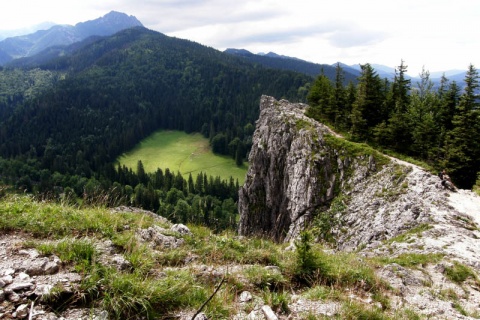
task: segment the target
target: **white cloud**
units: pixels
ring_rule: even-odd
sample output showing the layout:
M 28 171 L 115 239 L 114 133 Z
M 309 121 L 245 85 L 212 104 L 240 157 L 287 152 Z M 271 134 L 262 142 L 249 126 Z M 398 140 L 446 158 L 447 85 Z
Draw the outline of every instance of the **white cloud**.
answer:
M 480 68 L 478 33 L 478 17 L 480 13 L 480 2 L 468 0 L 447 0 L 427 1 L 409 0 L 395 1 L 373 0 L 343 0 L 329 1 L 307 0 L 243 0 L 101 0 L 73 0 L 69 1 L 51 0 L 17 0 L 3 3 L 0 13 L 0 29 L 9 29 L 31 25 L 44 21 L 73 24 L 82 21 L 94 19 L 114 10 L 136 16 L 146 27 L 170 35 L 188 39 L 222 50 L 228 47 L 244 48 L 253 52 L 270 51 L 293 56 L 319 63 L 332 63 L 339 61 L 349 64 L 366 62 L 384 64 L 392 67 L 398 65 L 401 59 L 405 60 L 411 74 L 417 74 L 423 66 L 432 71 L 452 69 L 467 69 L 469 62 Z

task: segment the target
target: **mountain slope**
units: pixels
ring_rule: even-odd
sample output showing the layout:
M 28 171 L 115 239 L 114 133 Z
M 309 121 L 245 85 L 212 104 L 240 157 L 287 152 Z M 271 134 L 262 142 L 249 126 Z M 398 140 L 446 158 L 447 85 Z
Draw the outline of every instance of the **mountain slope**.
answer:
M 0 61 L 0 64 L 4 64 L 14 59 L 35 55 L 49 47 L 61 45 L 69 45 L 94 35 L 101 36 L 111 35 L 121 30 L 137 26 L 143 26 L 135 17 L 113 11 L 104 16 L 94 20 L 79 23 L 74 26 L 66 25 L 57 25 L 52 27 L 47 30 L 40 30 L 34 33 L 22 36 L 8 38 L 0 42 L 0 51 L 3 57 Z
M 39 30 L 45 30 L 50 28 L 56 25 L 55 23 L 51 22 L 44 22 L 35 25 L 23 28 L 18 29 L 4 30 L 0 30 L 0 41 L 5 39 L 6 38 L 7 38 L 24 35 L 33 33 Z
M 240 59 L 190 41 L 173 38 L 138 26 L 81 46 L 73 52 L 51 60 L 39 67 L 43 69 L 66 72 L 65 80 L 60 82 L 50 91 L 32 101 L 27 102 L 8 118 L 3 120 L 0 136 L 0 154 L 4 157 L 24 155 L 35 148 L 35 155 L 42 158 L 43 167 L 63 172 L 80 168 L 86 160 L 92 169 L 112 160 L 157 129 L 174 129 L 189 132 L 200 132 L 217 143 L 220 153 L 229 154 L 232 140 L 242 141 L 247 151 L 250 132 L 247 125 L 254 122 L 258 114 L 257 106 L 260 95 L 265 92 L 278 97 L 288 97 L 293 100 L 304 101 L 307 93 L 305 86 L 312 78 L 291 72 L 260 68 Z M 80 151 L 82 156 L 73 156 Z
M 302 73 L 314 77 L 316 77 L 323 72 L 328 78 L 334 81 L 336 73 L 336 67 L 325 64 L 318 64 L 309 62 L 296 58 L 279 55 L 271 52 L 267 54 L 254 54 L 244 49 L 227 49 L 223 52 L 241 57 L 250 62 L 272 68 L 283 70 L 288 70 Z M 357 74 L 350 73 L 349 70 L 344 70 L 345 81 L 345 85 L 351 81 L 355 83 L 357 80 Z

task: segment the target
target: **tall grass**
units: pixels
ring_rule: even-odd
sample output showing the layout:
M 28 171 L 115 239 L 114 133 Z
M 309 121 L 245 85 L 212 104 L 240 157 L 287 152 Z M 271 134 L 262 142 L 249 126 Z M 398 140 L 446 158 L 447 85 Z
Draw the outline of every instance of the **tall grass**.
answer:
M 106 208 L 90 207 L 80 209 L 67 205 L 48 202 L 42 202 L 34 201 L 30 196 L 24 195 L 11 195 L 0 201 L 0 214 L 2 218 L 0 221 L 0 230 L 5 231 L 21 230 L 32 234 L 39 237 L 46 237 L 50 236 L 60 238 L 73 235 L 82 236 L 97 234 L 107 237 L 111 237 L 124 230 L 124 226 L 128 225 L 131 229 L 140 228 L 144 228 L 153 225 L 153 218 L 143 214 L 139 220 L 138 215 L 134 213 L 123 213 L 111 214 Z

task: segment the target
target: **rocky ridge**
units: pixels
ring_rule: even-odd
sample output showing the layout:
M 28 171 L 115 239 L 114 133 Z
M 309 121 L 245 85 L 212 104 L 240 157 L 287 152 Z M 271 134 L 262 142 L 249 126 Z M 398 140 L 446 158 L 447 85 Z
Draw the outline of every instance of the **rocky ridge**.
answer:
M 245 183 L 239 192 L 239 210 L 240 214 L 239 233 L 245 235 L 257 235 L 271 237 L 278 241 L 294 239 L 299 233 L 319 212 L 327 210 L 332 200 L 340 193 L 368 177 L 377 169 L 376 162 L 385 161 L 383 156 L 372 150 L 367 154 L 353 156 L 341 146 L 334 145 L 328 137 L 339 137 L 326 126 L 304 115 L 307 105 L 290 103 L 284 100 L 278 101 L 271 97 L 262 96 L 260 104 L 260 115 L 253 138 L 253 146 L 249 158 L 249 168 Z
M 388 265 L 378 271 L 379 276 L 401 293 L 393 299 L 396 308 L 407 306 L 436 319 L 469 318 L 453 308 L 451 303 L 439 293 L 451 289 L 468 311 L 464 314 L 479 315 L 480 291 L 477 281 L 465 286 L 451 283 L 446 277 L 445 270 L 457 264 L 465 265 L 480 273 L 480 197 L 469 190 L 450 191 L 443 188 L 438 177 L 412 164 L 382 155 L 365 147 L 345 142 L 323 125 L 305 116 L 306 105 L 298 104 L 263 96 L 260 105 L 260 117 L 257 123 L 246 181 L 240 192 L 239 209 L 241 215 L 239 233 L 246 235 L 264 235 L 273 237 L 278 241 L 293 241 L 304 227 L 311 224 L 327 233 L 333 250 L 357 252 L 367 257 L 398 257 L 404 255 L 439 255 L 444 257 L 439 264 L 422 266 L 419 270 L 413 270 L 394 264 Z
M 246 235 L 257 235 L 271 237 L 277 240 L 289 240 L 295 237 L 305 224 L 311 220 L 315 210 L 327 204 L 334 196 L 332 187 L 335 177 L 330 174 L 336 164 L 327 152 L 322 137 L 331 132 L 328 127 L 312 121 L 303 114 L 307 105 L 301 104 L 291 104 L 287 101 L 276 101 L 273 97 L 262 96 L 260 104 L 260 115 L 253 138 L 253 145 L 249 158 L 249 169 L 244 186 L 240 189 L 239 204 L 239 210 L 241 217 L 239 225 L 239 233 Z M 321 195 L 318 190 L 325 190 Z

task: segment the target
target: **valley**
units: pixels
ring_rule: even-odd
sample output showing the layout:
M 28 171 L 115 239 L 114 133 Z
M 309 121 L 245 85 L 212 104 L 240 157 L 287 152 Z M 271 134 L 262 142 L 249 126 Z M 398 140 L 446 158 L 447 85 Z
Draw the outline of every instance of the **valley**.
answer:
M 209 176 L 219 176 L 223 180 L 227 180 L 231 177 L 242 185 L 245 178 L 247 167 L 246 162 L 239 167 L 235 165 L 235 160 L 229 157 L 214 154 L 209 145 L 209 141 L 199 133 L 189 134 L 178 131 L 158 131 L 140 142 L 134 149 L 120 156 L 117 160 L 119 164 L 136 170 L 138 161 L 142 161 L 145 171 L 153 173 L 159 168 L 163 170 L 168 169 L 174 172 L 180 172 L 182 176 L 186 177 L 190 174 L 194 176 L 201 172 L 205 173 Z

